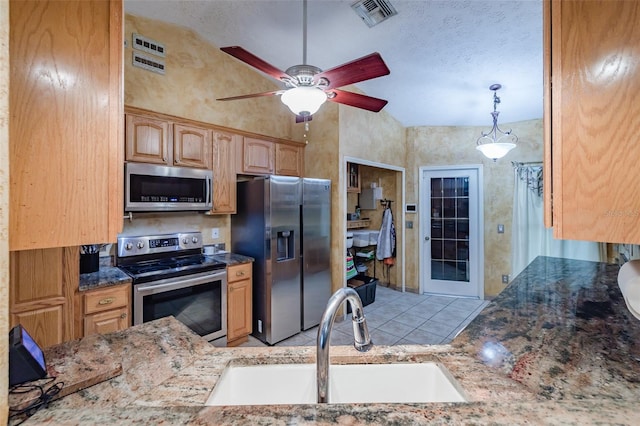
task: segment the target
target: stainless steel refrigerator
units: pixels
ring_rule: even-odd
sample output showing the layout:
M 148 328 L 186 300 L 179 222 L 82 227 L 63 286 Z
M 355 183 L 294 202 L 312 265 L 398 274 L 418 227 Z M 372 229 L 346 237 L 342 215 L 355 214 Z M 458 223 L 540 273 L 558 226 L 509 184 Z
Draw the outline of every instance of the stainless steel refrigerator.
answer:
M 330 202 L 331 184 L 330 180 L 277 176 L 268 176 L 238 183 L 237 194 L 237 213 L 231 216 L 231 248 L 233 252 L 250 256 L 255 259 L 253 266 L 253 335 L 267 344 L 274 344 L 318 324 L 331 293 L 330 248 L 331 209 Z

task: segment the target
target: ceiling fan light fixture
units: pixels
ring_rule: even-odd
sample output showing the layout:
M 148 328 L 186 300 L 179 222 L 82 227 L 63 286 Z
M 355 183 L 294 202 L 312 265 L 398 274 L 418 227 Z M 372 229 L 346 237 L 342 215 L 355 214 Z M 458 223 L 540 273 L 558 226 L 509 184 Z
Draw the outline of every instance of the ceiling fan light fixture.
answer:
M 303 116 L 312 115 L 317 112 L 322 104 L 327 100 L 327 96 L 325 92 L 313 86 L 301 86 L 287 90 L 281 97 L 281 100 L 294 114 Z
M 501 84 L 492 84 L 489 89 L 493 91 L 494 105 L 494 109 L 491 113 L 493 120 L 493 128 L 488 132 L 481 132 L 481 136 L 476 140 L 476 149 L 483 153 L 486 157 L 494 160 L 494 163 L 498 159 L 503 157 L 511 150 L 516 147 L 518 137 L 512 133 L 511 129 L 505 132 L 499 128 L 497 123 L 499 112 L 496 108 L 498 103 L 500 103 L 500 99 L 497 95 L 497 91 L 501 88 Z

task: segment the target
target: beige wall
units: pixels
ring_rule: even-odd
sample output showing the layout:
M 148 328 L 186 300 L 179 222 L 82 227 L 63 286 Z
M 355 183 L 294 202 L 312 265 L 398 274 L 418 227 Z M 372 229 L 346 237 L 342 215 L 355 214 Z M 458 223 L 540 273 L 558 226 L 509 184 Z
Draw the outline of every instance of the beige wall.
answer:
M 447 165 L 483 164 L 484 174 L 484 207 L 485 295 L 489 297 L 496 296 L 505 286 L 501 281 L 501 275 L 510 273 L 511 222 L 512 218 L 513 172 L 511 161 L 525 162 L 542 160 L 542 119 L 500 125 L 505 129 L 512 127 L 513 131 L 519 138 L 518 146 L 503 158 L 494 162 L 484 157 L 475 147 L 475 143 L 482 130 L 487 132 L 488 128 L 474 127 L 416 127 L 407 129 L 407 180 L 406 185 L 407 203 L 419 203 L 418 187 L 419 183 L 418 169 L 422 166 Z M 419 283 L 419 214 L 405 216 L 409 220 L 414 220 L 414 228 L 406 231 L 407 247 L 407 283 Z M 498 224 L 505 224 L 505 234 L 498 234 L 496 230 Z
M 339 183 L 341 190 L 336 201 L 341 209 L 341 219 L 339 223 L 339 246 L 341 255 L 345 253 L 346 217 L 348 203 L 346 189 L 346 157 L 355 158 L 369 162 L 391 166 L 397 168 L 405 167 L 406 150 L 405 135 L 405 130 L 401 124 L 384 110 L 378 113 L 371 112 L 347 106 L 340 106 L 339 124 L 340 156 L 339 171 L 340 169 Z M 402 194 L 402 182 L 398 178 L 401 172 L 395 172 L 385 178 L 386 183 L 395 180 L 395 185 L 389 184 L 390 190 L 385 194 L 386 198 L 395 200 L 395 224 L 397 231 L 397 250 L 396 265 L 391 268 L 391 279 L 384 279 L 383 282 L 390 282 L 395 285 L 401 285 L 404 274 L 402 268 L 403 248 L 403 236 L 398 207 L 403 205 Z M 344 259 L 339 264 L 342 276 L 342 282 L 344 282 Z M 383 276 L 376 271 L 378 278 Z M 351 87 L 347 90 L 357 91 Z M 366 184 L 371 182 L 362 181 Z
M 239 61 L 224 53 L 191 30 L 178 26 L 127 14 L 125 18 L 125 36 L 128 46 L 125 50 L 125 105 L 133 106 L 209 123 L 286 139 L 292 139 L 292 125 L 295 121 L 292 115 L 276 96 L 223 102 L 216 98 L 263 92 L 279 89 L 274 81 L 266 78 Z M 161 75 L 132 66 L 131 34 L 135 32 L 164 44 L 166 49 L 166 74 Z
M 332 277 L 334 290 L 343 285 L 346 224 L 345 215 L 349 211 L 346 189 L 346 157 L 406 169 L 406 199 L 402 200 L 402 182 L 395 172 L 396 184 L 392 193 L 386 190 L 385 197 L 395 200 L 394 210 L 398 235 L 398 258 L 391 277 L 392 283 L 398 284 L 403 280 L 400 259 L 405 258 L 404 280 L 409 291 L 418 291 L 419 281 L 418 273 L 419 263 L 418 247 L 419 215 L 403 215 L 404 203 L 418 203 L 418 167 L 433 165 L 484 164 L 485 202 L 485 294 L 492 297 L 502 291 L 501 275 L 509 272 L 512 176 L 511 160 L 524 161 L 540 160 L 542 156 L 542 122 L 537 120 L 511 124 L 520 139 L 519 147 L 503 159 L 495 163 L 485 158 L 474 148 L 477 137 L 486 127 L 431 127 L 403 128 L 400 123 L 384 111 L 377 114 L 328 102 L 314 116 L 306 132 L 303 124 L 296 125 L 291 114 L 276 97 L 224 102 L 216 102 L 215 98 L 277 89 L 274 82 L 225 54 L 190 30 L 173 25 L 127 15 L 125 21 L 125 36 L 130 44 L 132 32 L 137 32 L 165 44 L 168 53 L 166 76 L 157 75 L 131 66 L 131 48 L 125 50 L 125 104 L 133 106 L 276 137 L 308 142 L 305 151 L 305 176 L 332 179 L 332 192 Z M 146 229 L 175 230 L 197 227 L 203 231 L 205 242 L 229 242 L 229 216 L 179 215 L 140 216 L 132 222 L 125 221 L 125 233 L 140 233 Z M 414 221 L 414 228 L 406 230 L 406 254 L 402 253 L 403 219 Z M 209 236 L 212 227 L 220 228 L 220 238 L 214 241 Z M 494 231 L 498 223 L 505 223 L 506 233 L 499 235 Z
M 8 342 L 6 337 L 9 331 L 8 311 L 9 307 L 9 262 L 8 239 L 9 171 L 9 113 L 8 109 L 9 93 L 9 3 L 1 0 L 0 5 L 0 332 L 3 337 L 0 340 L 0 424 L 6 424 L 8 416 Z
M 125 104 L 167 114 L 280 138 L 302 141 L 302 136 L 291 113 L 280 101 L 278 97 L 262 97 L 254 99 L 222 102 L 215 98 L 269 91 L 278 88 L 276 84 L 218 49 L 189 29 L 127 14 L 125 18 L 125 36 L 128 46 L 125 50 Z M 190 230 L 202 230 L 205 244 L 223 242 L 230 246 L 230 215 L 206 215 L 190 213 L 163 214 L 134 214 L 134 221 L 124 221 L 123 234 L 141 235 L 149 231 L 172 232 Z M 165 59 L 166 75 L 157 74 L 132 66 L 132 33 L 138 33 L 165 45 L 167 55 Z M 211 228 L 220 228 L 220 237 L 214 240 L 211 236 Z

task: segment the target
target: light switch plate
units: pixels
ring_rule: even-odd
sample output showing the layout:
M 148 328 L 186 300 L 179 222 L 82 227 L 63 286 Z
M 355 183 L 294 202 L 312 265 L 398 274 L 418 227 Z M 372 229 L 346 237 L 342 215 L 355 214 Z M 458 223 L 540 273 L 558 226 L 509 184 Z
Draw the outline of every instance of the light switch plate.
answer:
M 219 228 L 212 228 L 211 233 L 211 238 L 215 239 L 219 238 Z
M 497 228 L 497 232 L 500 233 L 504 233 L 504 225 L 502 224 L 498 224 Z

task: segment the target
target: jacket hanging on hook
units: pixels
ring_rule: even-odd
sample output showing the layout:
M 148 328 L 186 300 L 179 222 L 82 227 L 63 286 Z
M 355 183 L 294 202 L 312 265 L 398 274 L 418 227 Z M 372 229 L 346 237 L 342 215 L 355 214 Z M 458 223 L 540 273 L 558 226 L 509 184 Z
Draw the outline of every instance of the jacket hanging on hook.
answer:
M 382 223 L 378 237 L 376 258 L 390 265 L 394 263 L 393 259 L 396 255 L 396 234 L 392 212 L 390 207 L 387 207 L 383 214 Z

